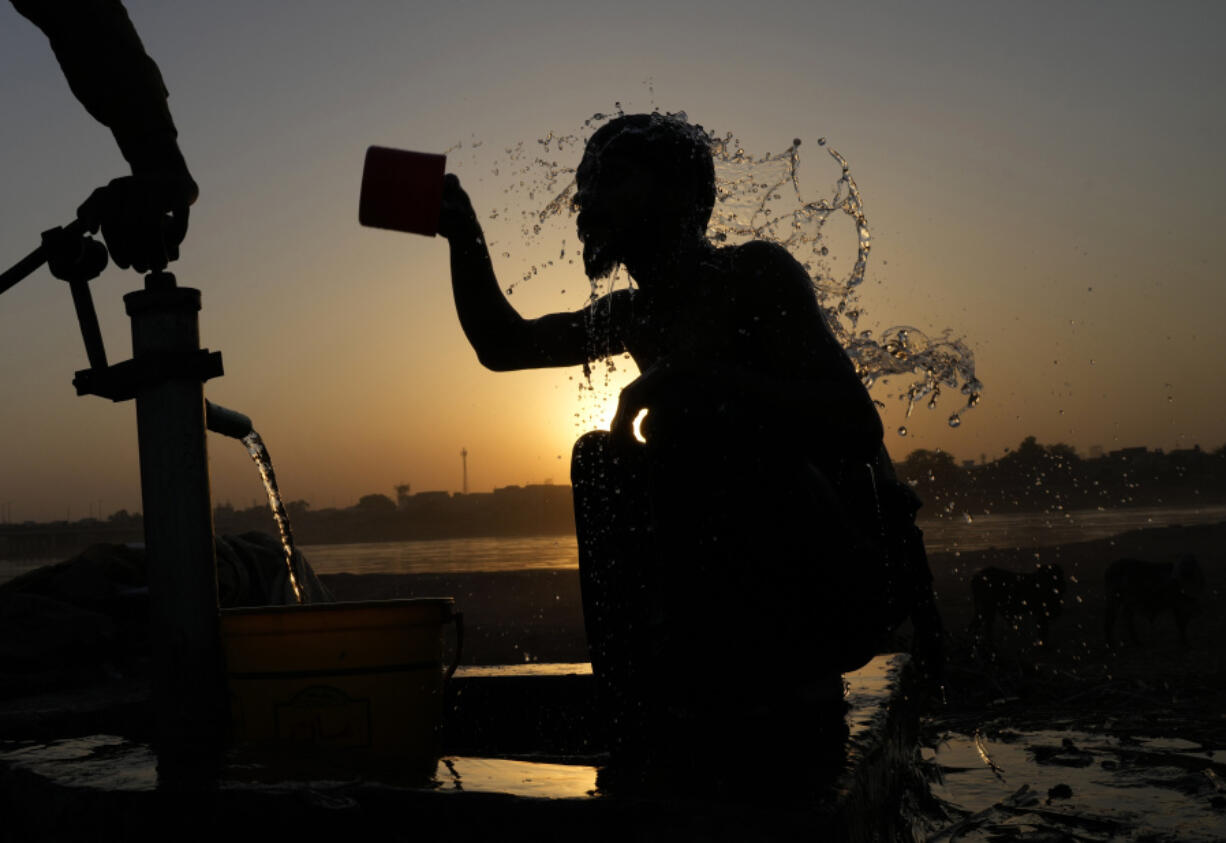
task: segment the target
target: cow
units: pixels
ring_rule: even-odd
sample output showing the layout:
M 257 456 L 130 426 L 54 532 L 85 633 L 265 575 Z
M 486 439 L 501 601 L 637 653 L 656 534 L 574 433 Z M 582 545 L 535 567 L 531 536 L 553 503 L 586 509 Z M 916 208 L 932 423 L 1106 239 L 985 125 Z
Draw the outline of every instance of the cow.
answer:
M 971 578 L 971 588 L 974 606 L 974 615 L 969 628 L 973 636 L 982 635 L 989 649 L 993 646 L 993 624 L 997 616 L 1014 623 L 1015 628 L 1021 623 L 1032 623 L 1035 629 L 1036 643 L 1041 644 L 1047 639 L 1049 621 L 1061 615 L 1065 582 L 1061 567 L 1055 563 L 1037 566 L 1032 572 L 1019 572 L 993 567 L 978 570 Z
M 1118 618 L 1123 621 L 1129 641 L 1136 646 L 1140 643 L 1135 627 L 1135 613 L 1144 613 L 1152 624 L 1159 613 L 1168 612 L 1173 614 L 1181 646 L 1187 646 L 1186 626 L 1190 618 L 1200 612 L 1199 596 L 1205 587 L 1205 578 L 1199 562 L 1193 555 L 1185 554 L 1175 562 L 1153 562 L 1123 557 L 1110 564 L 1105 573 L 1105 635 L 1109 644 L 1115 643 L 1115 630 Z

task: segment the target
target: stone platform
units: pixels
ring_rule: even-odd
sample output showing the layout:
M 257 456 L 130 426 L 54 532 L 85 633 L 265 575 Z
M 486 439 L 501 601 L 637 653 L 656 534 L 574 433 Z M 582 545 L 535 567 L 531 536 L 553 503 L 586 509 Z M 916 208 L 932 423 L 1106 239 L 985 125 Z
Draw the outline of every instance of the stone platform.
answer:
M 909 659 L 888 654 L 847 676 L 847 737 L 841 769 L 831 770 L 825 785 L 802 802 L 770 798 L 772 777 L 780 775 L 772 759 L 789 747 L 762 747 L 761 763 L 743 773 L 755 796 L 739 800 L 736 793 L 710 794 L 693 785 L 629 795 L 602 781 L 607 762 L 600 727 L 593 717 L 593 681 L 587 664 L 545 664 L 466 668 L 456 674 L 448 694 L 443 756 L 432 781 L 410 785 L 359 774 L 321 778 L 301 770 L 282 770 L 259 781 L 231 766 L 212 785 L 178 788 L 159 781 L 156 757 L 144 737 L 149 720 L 147 687 L 132 684 L 0 703 L 0 840 L 178 840 L 272 833 L 307 839 L 382 840 L 565 840 L 569 841 L 762 840 L 911 840 L 912 821 L 904 807 L 921 786 L 916 768 L 917 708 Z

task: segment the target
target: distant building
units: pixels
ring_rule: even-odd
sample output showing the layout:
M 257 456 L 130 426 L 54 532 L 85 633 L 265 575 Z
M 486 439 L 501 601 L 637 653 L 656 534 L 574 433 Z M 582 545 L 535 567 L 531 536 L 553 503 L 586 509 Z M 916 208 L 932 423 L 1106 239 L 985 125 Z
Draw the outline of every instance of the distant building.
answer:
M 446 491 L 434 491 L 418 492 L 410 497 L 407 508 L 410 511 L 431 507 L 435 507 L 447 504 L 451 499 L 451 494 Z
M 470 492 L 466 494 L 459 494 L 453 495 L 452 500 L 453 504 L 457 506 L 463 507 L 465 511 L 469 511 L 487 506 L 494 498 L 493 493 L 487 492 Z
M 1204 454 L 1198 443 L 1191 448 L 1179 449 L 1171 450 L 1169 457 L 1186 459 L 1199 457 Z

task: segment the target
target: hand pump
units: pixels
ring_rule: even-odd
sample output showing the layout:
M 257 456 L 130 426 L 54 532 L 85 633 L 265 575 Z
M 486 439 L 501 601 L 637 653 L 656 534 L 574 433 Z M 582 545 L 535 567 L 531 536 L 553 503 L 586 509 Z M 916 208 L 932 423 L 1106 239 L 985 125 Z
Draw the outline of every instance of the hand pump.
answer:
M 150 604 L 150 638 L 153 649 L 153 686 L 159 771 L 164 778 L 201 771 L 202 760 L 215 758 L 228 724 L 219 623 L 213 523 L 206 446 L 206 407 L 202 382 L 223 373 L 221 354 L 200 348 L 198 322 L 201 299 L 199 290 L 178 287 L 172 273 L 157 270 L 146 275 L 144 289 L 123 296 L 127 314 L 131 317 L 133 357 L 115 365 L 108 365 L 88 282 L 106 268 L 106 247 L 86 235 L 82 224 L 75 222 L 45 233 L 41 247 L 0 277 L 0 294 L 47 262 L 53 275 L 69 282 L 91 368 L 78 371 L 73 382 L 79 394 L 94 394 L 116 401 L 136 399 L 138 436 Z

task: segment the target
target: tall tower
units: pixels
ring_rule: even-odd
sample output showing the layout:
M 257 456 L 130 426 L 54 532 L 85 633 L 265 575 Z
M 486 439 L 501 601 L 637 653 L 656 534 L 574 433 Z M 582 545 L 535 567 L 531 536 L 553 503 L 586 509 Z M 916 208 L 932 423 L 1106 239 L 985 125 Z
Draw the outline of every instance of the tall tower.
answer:
M 462 448 L 460 455 L 462 459 L 462 494 L 468 495 L 467 455 L 468 455 L 466 448 Z

